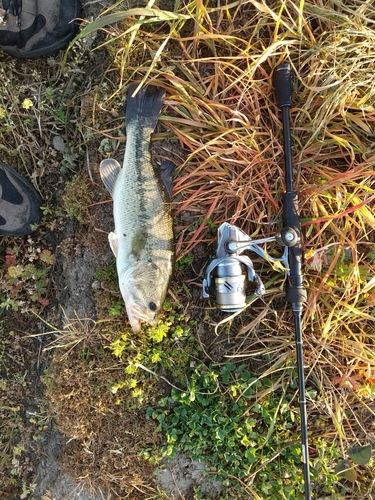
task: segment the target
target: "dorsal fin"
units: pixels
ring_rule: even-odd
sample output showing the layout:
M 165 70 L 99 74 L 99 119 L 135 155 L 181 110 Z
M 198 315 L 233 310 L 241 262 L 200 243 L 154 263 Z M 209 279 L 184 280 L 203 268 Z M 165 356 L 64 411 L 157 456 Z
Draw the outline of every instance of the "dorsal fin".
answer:
M 106 188 L 113 198 L 114 189 L 118 176 L 121 170 L 121 165 L 114 159 L 110 158 L 102 161 L 100 165 L 100 174 L 103 182 Z

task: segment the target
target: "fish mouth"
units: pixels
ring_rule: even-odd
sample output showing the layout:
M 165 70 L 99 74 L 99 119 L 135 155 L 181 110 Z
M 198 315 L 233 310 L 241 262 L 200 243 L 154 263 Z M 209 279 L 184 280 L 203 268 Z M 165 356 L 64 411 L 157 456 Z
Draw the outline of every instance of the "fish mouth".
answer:
M 146 311 L 141 305 L 136 303 L 132 303 L 128 309 L 127 307 L 127 312 L 130 323 L 134 332 L 138 334 L 141 330 L 141 321 L 151 325 L 152 326 L 156 326 L 156 314 L 148 310 Z

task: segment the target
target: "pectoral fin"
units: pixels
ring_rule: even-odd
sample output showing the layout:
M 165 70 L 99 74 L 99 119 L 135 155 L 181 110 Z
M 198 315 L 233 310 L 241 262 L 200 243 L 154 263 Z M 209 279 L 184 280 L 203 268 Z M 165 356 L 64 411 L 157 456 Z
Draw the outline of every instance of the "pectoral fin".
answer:
M 116 234 L 117 233 L 112 232 L 110 234 L 109 232 L 108 238 L 111 249 L 116 258 L 117 258 L 118 254 L 118 238 Z
M 102 161 L 100 165 L 100 174 L 103 182 L 106 188 L 113 198 L 114 187 L 121 169 L 121 165 L 114 159 L 110 158 Z

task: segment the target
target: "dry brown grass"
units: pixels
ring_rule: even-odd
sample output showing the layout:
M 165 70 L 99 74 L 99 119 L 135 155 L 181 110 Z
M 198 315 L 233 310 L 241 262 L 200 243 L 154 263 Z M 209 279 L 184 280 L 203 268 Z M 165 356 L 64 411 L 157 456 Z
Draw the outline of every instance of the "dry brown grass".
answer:
M 63 471 L 91 489 L 102 494 L 104 498 L 132 498 L 147 499 L 156 489 L 153 478 L 153 466 L 140 455 L 142 451 L 157 448 L 160 438 L 155 431 L 155 422 L 146 418 L 144 408 L 137 409 L 133 403 L 130 391 L 122 390 L 121 398 L 111 392 L 111 385 L 123 380 L 123 364 L 115 364 L 109 351 L 97 345 L 97 349 L 85 350 L 76 349 L 70 350 L 68 358 L 62 348 L 55 354 L 53 364 L 44 379 L 46 384 L 50 415 L 54 418 L 59 429 L 68 437 L 68 441 L 62 452 L 60 463 Z

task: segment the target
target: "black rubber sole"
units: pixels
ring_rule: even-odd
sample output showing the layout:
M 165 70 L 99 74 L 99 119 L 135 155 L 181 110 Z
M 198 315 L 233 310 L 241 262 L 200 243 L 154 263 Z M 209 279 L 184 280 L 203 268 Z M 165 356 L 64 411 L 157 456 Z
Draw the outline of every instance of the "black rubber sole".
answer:
M 0 161 L 0 167 L 5 171 L 9 172 L 22 186 L 24 192 L 23 195 L 27 196 L 30 207 L 30 211 L 29 220 L 17 229 L 11 231 L 6 229 L 0 224 L 0 235 L 11 236 L 23 236 L 32 233 L 39 225 L 43 215 L 41 209 L 42 199 L 30 182 L 24 177 L 19 174 L 10 166 Z M 7 214 L 0 214 L 1 220 L 6 220 Z

